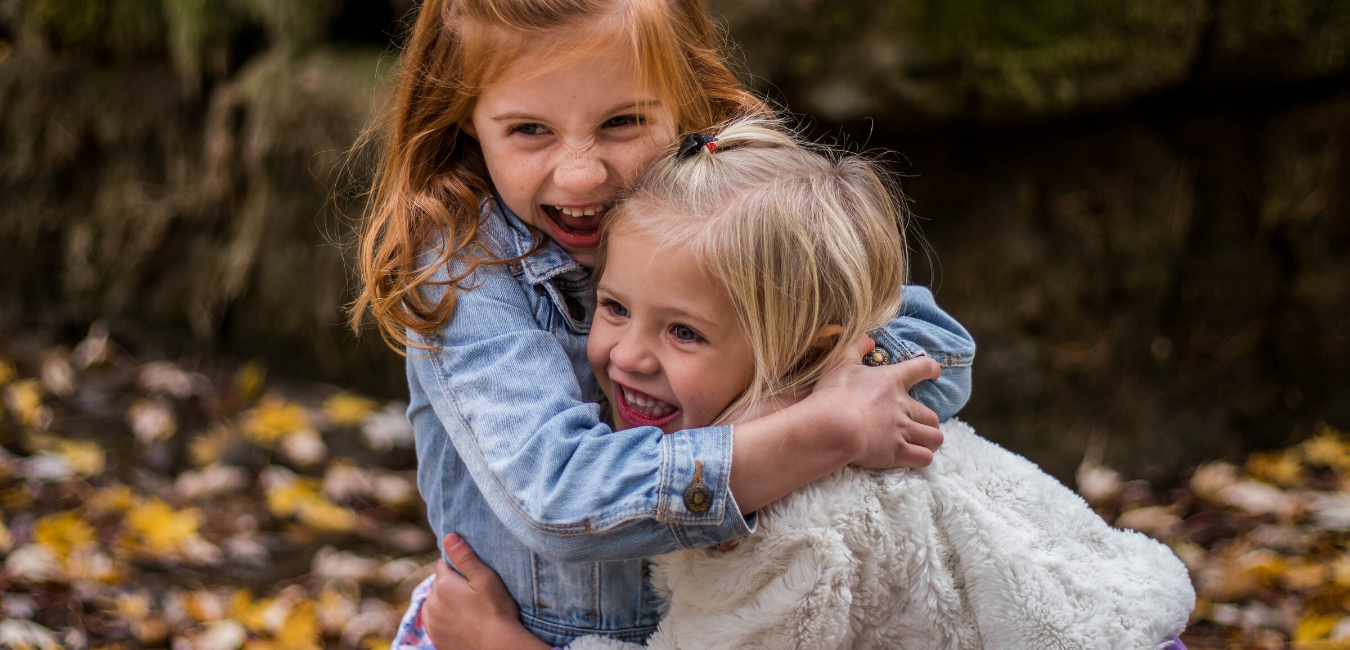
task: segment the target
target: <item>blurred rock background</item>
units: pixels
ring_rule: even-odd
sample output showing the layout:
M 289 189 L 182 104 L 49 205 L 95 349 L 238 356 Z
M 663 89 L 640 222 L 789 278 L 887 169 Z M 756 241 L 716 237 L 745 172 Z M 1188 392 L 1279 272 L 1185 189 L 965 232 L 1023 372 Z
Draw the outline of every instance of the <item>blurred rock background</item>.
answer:
M 1091 444 L 1126 474 L 1166 483 L 1203 458 L 1233 457 L 1302 440 L 1320 422 L 1350 428 L 1350 5 L 1334 0 L 711 0 L 757 89 L 808 118 L 812 134 L 890 151 L 919 218 L 913 272 L 980 342 L 974 398 L 962 415 L 983 432 L 1068 479 Z M 75 343 L 100 319 L 118 340 L 153 357 L 205 352 L 261 360 L 278 371 L 396 398 L 403 390 L 402 362 L 371 333 L 357 339 L 342 324 L 352 285 L 348 243 L 368 160 L 342 166 L 348 147 L 377 112 L 412 2 L 405 0 L 0 0 L 0 328 L 46 331 L 54 342 Z

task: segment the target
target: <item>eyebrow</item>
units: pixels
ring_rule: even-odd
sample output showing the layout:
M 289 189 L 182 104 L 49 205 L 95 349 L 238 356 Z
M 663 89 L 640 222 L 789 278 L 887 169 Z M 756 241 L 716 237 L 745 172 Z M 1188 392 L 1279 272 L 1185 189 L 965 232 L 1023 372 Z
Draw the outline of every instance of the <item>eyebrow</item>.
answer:
M 641 106 L 648 109 L 660 106 L 661 102 L 658 100 L 650 101 L 636 101 L 624 103 L 612 108 L 604 113 L 606 115 L 611 115 Z M 536 122 L 547 122 L 543 118 L 527 113 L 514 112 L 497 115 L 491 118 L 493 121 L 522 120 Z

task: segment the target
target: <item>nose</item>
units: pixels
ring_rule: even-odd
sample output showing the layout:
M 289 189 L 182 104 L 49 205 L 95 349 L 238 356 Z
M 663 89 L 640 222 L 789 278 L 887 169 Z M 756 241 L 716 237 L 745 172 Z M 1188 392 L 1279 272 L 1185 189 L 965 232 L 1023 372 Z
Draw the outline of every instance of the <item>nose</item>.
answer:
M 653 352 L 649 338 L 630 326 L 625 331 L 619 340 L 610 351 L 610 360 L 616 368 L 625 373 L 635 375 L 652 375 L 659 371 L 660 367 L 659 361 Z
M 577 195 L 590 193 L 606 181 L 608 172 L 601 155 L 600 149 L 593 141 L 579 146 L 568 145 L 562 153 L 562 158 L 554 171 L 554 183 L 560 189 Z

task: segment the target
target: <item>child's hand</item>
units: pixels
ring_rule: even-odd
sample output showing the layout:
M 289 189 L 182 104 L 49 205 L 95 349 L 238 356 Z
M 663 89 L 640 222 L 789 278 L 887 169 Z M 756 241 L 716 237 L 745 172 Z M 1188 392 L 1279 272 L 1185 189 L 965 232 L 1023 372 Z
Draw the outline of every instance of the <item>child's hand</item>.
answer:
M 437 561 L 435 579 L 432 592 L 424 602 L 422 616 L 428 636 L 437 650 L 549 650 L 549 646 L 529 633 L 519 621 L 517 606 L 498 575 L 482 562 L 463 539 L 452 533 L 443 540 L 446 552 L 462 574 L 449 567 L 442 559 Z
M 855 453 L 848 464 L 866 468 L 925 467 L 932 462 L 933 454 L 944 441 L 936 414 L 911 396 L 908 391 L 919 381 L 936 379 L 942 370 L 936 361 L 923 356 L 890 366 L 870 367 L 862 364 L 861 359 L 874 348 L 873 340 L 865 336 L 852 343 L 849 359 L 823 377 L 817 384 L 811 398 L 826 397 L 833 406 L 833 423 L 843 435 L 855 437 Z

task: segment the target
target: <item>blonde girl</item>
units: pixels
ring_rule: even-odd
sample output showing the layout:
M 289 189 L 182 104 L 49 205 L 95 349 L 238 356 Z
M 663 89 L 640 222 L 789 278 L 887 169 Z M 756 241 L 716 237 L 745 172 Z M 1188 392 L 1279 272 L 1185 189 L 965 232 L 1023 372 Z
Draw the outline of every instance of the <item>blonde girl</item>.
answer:
M 647 646 L 662 649 L 814 648 L 980 649 L 1183 648 L 1177 638 L 1195 601 L 1185 568 L 1166 547 L 1140 534 L 1112 529 L 1072 492 L 1019 456 L 980 438 L 954 419 L 941 426 L 947 440 L 927 469 L 872 471 L 848 467 L 804 487 L 760 511 L 758 529 L 733 548 L 683 550 L 656 559 L 653 572 L 669 597 L 669 611 Z M 808 151 L 760 120 L 741 120 L 720 131 L 711 152 L 691 136 L 688 156 L 673 152 L 652 164 L 606 223 L 605 246 L 596 269 L 598 308 L 589 343 L 589 360 L 606 394 L 618 401 L 630 386 L 714 413 L 705 423 L 738 422 L 792 403 L 855 350 L 846 343 L 894 314 L 904 263 L 897 208 L 883 176 L 866 159 Z M 427 621 L 445 648 L 547 648 L 521 629 L 490 572 L 478 568 L 466 543 L 448 549 L 468 578 L 442 571 Z M 588 636 L 571 644 L 572 650 L 634 647 Z M 661 333 L 687 329 L 678 342 Z
M 851 363 L 824 377 L 798 405 L 735 426 L 687 426 L 711 415 L 655 394 L 626 393 L 621 405 L 638 426 L 615 432 L 602 416 L 607 402 L 585 358 L 585 341 L 593 321 L 588 279 L 605 218 L 618 191 L 682 131 L 707 129 L 741 115 L 769 112 L 738 84 L 717 55 L 717 38 L 699 0 L 426 0 L 421 6 L 398 72 L 397 100 L 389 118 L 387 153 L 360 244 L 361 291 L 352 319 L 373 318 L 387 340 L 408 354 L 409 420 L 415 425 L 421 494 L 438 537 L 453 533 L 482 549 L 483 559 L 501 575 L 529 631 L 555 645 L 587 633 L 640 642 L 654 630 L 661 602 L 649 583 L 646 557 L 682 548 L 698 548 L 743 536 L 755 528 L 754 511 L 795 488 L 850 463 L 877 468 L 926 464 L 941 441 L 937 421 L 956 412 L 968 395 L 969 336 L 920 289 L 906 291 L 906 311 L 872 334 L 881 354 L 900 361 L 927 353 L 930 358 L 881 369 Z M 409 629 L 416 633 L 420 601 L 413 600 Z

